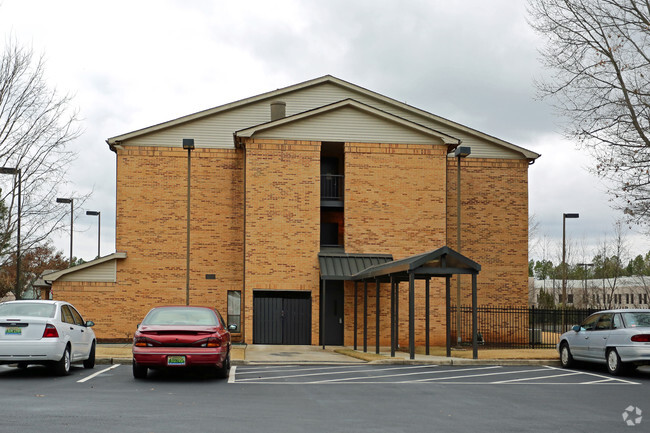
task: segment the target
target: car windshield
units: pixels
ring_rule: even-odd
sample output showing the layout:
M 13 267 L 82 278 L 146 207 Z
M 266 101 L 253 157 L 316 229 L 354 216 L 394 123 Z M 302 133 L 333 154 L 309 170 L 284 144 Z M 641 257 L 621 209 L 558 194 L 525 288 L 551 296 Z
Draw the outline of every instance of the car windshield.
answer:
M 622 314 L 626 327 L 650 327 L 650 312 L 626 312 Z
M 51 318 L 55 316 L 56 306 L 53 304 L 49 304 L 34 302 L 27 303 L 19 302 L 15 303 L 4 303 L 0 304 L 0 316 L 23 316 L 38 317 Z
M 200 308 L 169 307 L 165 308 L 160 308 L 152 310 L 145 318 L 142 323 L 144 325 L 173 325 L 208 326 L 215 326 L 218 324 L 216 316 L 214 312 L 208 309 Z

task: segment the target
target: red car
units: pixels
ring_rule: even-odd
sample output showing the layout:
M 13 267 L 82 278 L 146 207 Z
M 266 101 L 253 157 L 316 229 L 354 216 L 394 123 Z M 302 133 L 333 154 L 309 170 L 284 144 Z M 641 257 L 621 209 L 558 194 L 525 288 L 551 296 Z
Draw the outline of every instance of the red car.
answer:
M 137 379 L 146 378 L 148 369 L 193 367 L 214 367 L 216 375 L 223 378 L 228 377 L 230 369 L 230 356 L 231 340 L 230 333 L 218 311 L 212 308 L 189 306 L 166 306 L 152 309 L 138 326 L 133 341 L 133 376 Z

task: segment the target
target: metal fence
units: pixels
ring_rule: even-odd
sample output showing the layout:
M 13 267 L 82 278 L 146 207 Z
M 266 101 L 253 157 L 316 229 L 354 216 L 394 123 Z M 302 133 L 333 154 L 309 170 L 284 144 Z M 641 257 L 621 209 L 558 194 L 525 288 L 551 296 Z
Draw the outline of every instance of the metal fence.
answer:
M 559 339 L 560 335 L 580 323 L 588 316 L 599 310 L 593 309 L 543 309 L 532 307 L 504 307 L 482 306 L 477 308 L 479 343 L 485 348 L 554 348 Z M 460 306 L 460 327 L 461 345 L 472 345 L 472 340 L 472 306 Z M 450 306 L 452 346 L 457 343 L 457 306 Z

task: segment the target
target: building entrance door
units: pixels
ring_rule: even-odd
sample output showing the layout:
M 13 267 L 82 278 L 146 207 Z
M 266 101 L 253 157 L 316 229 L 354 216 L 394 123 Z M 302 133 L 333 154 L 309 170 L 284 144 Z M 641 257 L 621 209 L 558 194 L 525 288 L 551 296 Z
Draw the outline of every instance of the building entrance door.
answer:
M 343 281 L 338 281 L 328 280 L 325 284 L 325 307 L 323 312 L 321 308 L 321 326 L 324 326 L 324 341 L 320 344 L 329 345 L 344 345 L 344 296 Z M 321 294 L 323 289 L 321 282 Z

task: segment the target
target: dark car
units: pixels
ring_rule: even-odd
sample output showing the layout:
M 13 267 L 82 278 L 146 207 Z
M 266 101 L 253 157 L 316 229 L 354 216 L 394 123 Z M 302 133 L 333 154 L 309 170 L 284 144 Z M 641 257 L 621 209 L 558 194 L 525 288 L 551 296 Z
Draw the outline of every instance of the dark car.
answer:
M 146 378 L 148 369 L 201 367 L 212 367 L 216 375 L 223 378 L 228 377 L 230 369 L 231 336 L 219 312 L 213 308 L 192 306 L 165 306 L 152 309 L 138 327 L 133 340 L 133 376 L 137 379 Z

